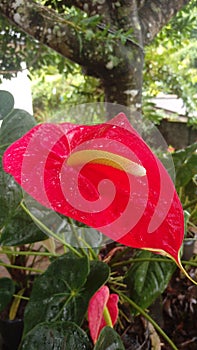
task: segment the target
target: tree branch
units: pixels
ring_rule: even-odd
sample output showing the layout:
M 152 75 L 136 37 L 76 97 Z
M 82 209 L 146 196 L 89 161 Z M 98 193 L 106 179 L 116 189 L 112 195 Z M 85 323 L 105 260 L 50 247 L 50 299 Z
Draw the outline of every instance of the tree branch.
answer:
M 96 36 L 96 27 L 94 32 L 91 33 L 91 37 L 87 36 L 86 28 L 81 27 L 80 24 L 69 21 L 53 10 L 39 4 L 32 0 L 25 1 L 23 0 L 18 1 L 14 0 L 1 0 L 0 5 L 0 10 L 3 15 L 19 28 L 36 39 L 41 43 L 51 48 L 63 56 L 84 67 L 87 68 L 87 74 L 103 78 L 114 74 L 114 69 L 116 69 L 116 76 L 126 74 L 128 67 L 130 58 L 128 56 L 126 46 L 122 47 L 119 40 L 110 39 L 110 46 L 106 36 L 99 35 L 102 31 L 97 28 L 98 34 Z M 128 45 L 132 48 L 132 42 Z
M 103 38 L 103 46 L 100 41 L 99 50 L 97 41 L 86 38 L 85 30 L 81 29 L 80 24 L 71 22 L 47 7 L 39 4 L 32 0 L 25 1 L 23 0 L 16 2 L 16 0 L 1 0 L 0 5 L 0 12 L 10 21 L 22 30 L 39 41 L 41 43 L 51 48 L 65 57 L 83 66 L 88 66 L 91 64 L 92 67 L 97 66 L 99 72 L 99 65 L 107 64 L 107 58 L 105 54 L 105 47 L 104 49 L 105 38 Z M 96 50 L 97 55 L 93 55 Z
M 141 27 L 140 24 L 138 14 L 138 5 L 137 0 L 121 0 L 117 2 L 116 0 L 112 0 L 111 2 L 110 0 L 111 8 L 111 16 L 113 20 L 113 23 L 117 29 L 121 29 L 125 32 L 132 30 L 132 32 L 129 36 L 134 40 L 142 47 Z
M 56 3 L 56 8 L 61 9 L 63 5 L 64 5 L 69 8 L 73 6 L 83 11 L 89 15 L 90 16 L 92 16 L 96 14 L 100 15 L 102 18 L 103 22 L 108 23 L 110 23 L 110 16 L 109 7 L 107 1 L 108 0 L 103 0 L 102 2 L 98 2 L 90 0 L 61 0 Z M 49 4 L 53 6 L 53 2 L 50 0 L 46 2 L 46 6 L 47 5 Z
M 143 5 L 139 11 L 139 15 L 141 19 L 141 24 L 143 40 L 144 45 L 149 44 L 154 38 L 162 28 L 163 26 L 167 24 L 172 17 L 176 15 L 176 13 L 180 10 L 192 0 L 146 0 Z
M 143 45 L 149 43 L 161 29 L 184 5 L 188 4 L 192 0 L 96 0 L 92 1 L 88 0 L 61 0 L 56 3 L 59 7 L 57 12 L 45 5 L 53 1 L 47 0 L 44 6 L 34 0 L 0 0 L 0 12 L 13 23 L 22 30 L 36 39 L 41 43 L 51 48 L 57 52 L 82 66 L 86 69 L 86 74 L 92 75 L 100 78 L 103 84 L 107 101 L 132 106 L 136 111 L 141 109 L 142 72 L 143 62 Z M 97 14 L 101 16 L 101 22 L 97 25 L 87 27 L 83 22 L 77 22 L 78 17 L 69 19 L 64 13 L 64 6 L 70 7 L 74 6 L 88 14 L 87 21 L 92 15 Z M 127 36 L 129 30 L 133 30 L 128 38 Z M 123 35 L 121 38 L 119 34 Z

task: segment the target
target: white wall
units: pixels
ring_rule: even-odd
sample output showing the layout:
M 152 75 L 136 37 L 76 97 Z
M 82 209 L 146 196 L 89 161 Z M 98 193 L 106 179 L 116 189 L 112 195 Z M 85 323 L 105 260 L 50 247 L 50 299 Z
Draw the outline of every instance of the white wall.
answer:
M 0 85 L 0 90 L 6 90 L 10 92 L 14 96 L 15 102 L 15 106 L 13 107 L 23 109 L 27 111 L 31 114 L 33 114 L 32 99 L 31 92 L 31 88 L 30 81 L 27 75 L 28 75 L 28 71 L 26 69 L 21 72 L 18 73 L 16 78 L 12 78 L 11 80 L 7 80 L 3 79 L 3 81 Z

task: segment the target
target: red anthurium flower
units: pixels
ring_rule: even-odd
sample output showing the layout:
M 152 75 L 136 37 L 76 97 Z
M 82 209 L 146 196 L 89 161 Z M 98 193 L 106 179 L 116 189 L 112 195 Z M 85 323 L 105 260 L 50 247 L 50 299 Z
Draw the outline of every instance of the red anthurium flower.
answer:
M 119 298 L 117 294 L 110 294 L 109 292 L 109 288 L 106 286 L 102 286 L 92 297 L 89 302 L 88 311 L 88 318 L 90 333 L 92 339 L 94 343 L 95 344 L 102 329 L 103 328 L 108 325 L 109 326 L 113 327 L 117 320 L 118 316 L 118 302 Z
M 121 113 L 108 122 L 96 125 L 78 125 L 69 123 L 55 124 L 46 123 L 38 125 L 31 130 L 7 149 L 3 158 L 3 165 L 6 172 L 10 173 L 26 192 L 43 205 L 56 211 L 86 224 L 97 229 L 114 240 L 131 247 L 151 250 L 172 257 L 181 268 L 179 253 L 184 234 L 184 221 L 182 207 L 172 181 L 165 168 L 131 125 L 125 115 Z

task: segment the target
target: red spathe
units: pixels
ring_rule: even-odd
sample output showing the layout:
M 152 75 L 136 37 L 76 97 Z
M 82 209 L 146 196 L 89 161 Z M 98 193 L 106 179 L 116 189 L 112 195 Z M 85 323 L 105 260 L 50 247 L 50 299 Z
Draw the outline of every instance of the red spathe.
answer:
M 162 252 L 173 257 L 179 265 L 178 255 L 183 240 L 184 232 L 184 221 L 182 207 L 172 181 L 165 168 L 135 130 L 129 123 L 125 115 L 121 113 L 110 121 L 105 123 L 91 126 L 66 123 L 60 124 L 53 124 L 47 123 L 38 125 L 10 146 L 3 155 L 3 166 L 5 171 L 11 174 L 27 193 L 43 205 L 56 211 L 97 229 L 112 239 L 128 246 Z M 81 161 L 79 155 L 79 163 L 72 166 L 68 162 L 72 154 L 77 153 L 85 157 L 87 153 L 82 151 L 88 151 L 96 158 L 86 161 Z M 141 177 L 128 171 L 127 163 L 136 164 L 144 168 L 147 173 Z M 115 154 L 123 158 L 123 164 L 115 164 Z

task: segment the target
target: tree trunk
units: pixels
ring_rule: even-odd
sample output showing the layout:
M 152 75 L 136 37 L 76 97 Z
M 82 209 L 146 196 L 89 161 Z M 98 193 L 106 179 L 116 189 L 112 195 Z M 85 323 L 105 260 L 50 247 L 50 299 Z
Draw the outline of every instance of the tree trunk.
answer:
M 121 105 L 129 107 L 131 113 L 136 112 L 141 112 L 141 102 L 142 88 L 142 84 L 143 78 L 142 80 L 143 60 L 143 53 L 140 49 L 132 50 L 127 49 L 127 54 L 128 66 L 125 72 L 119 74 L 118 68 L 104 77 L 102 77 L 102 83 L 104 88 L 105 96 L 105 101 Z M 135 66 L 134 66 L 133 62 L 136 62 Z M 132 57 L 129 59 L 130 55 Z M 121 107 L 120 105 L 120 111 Z

